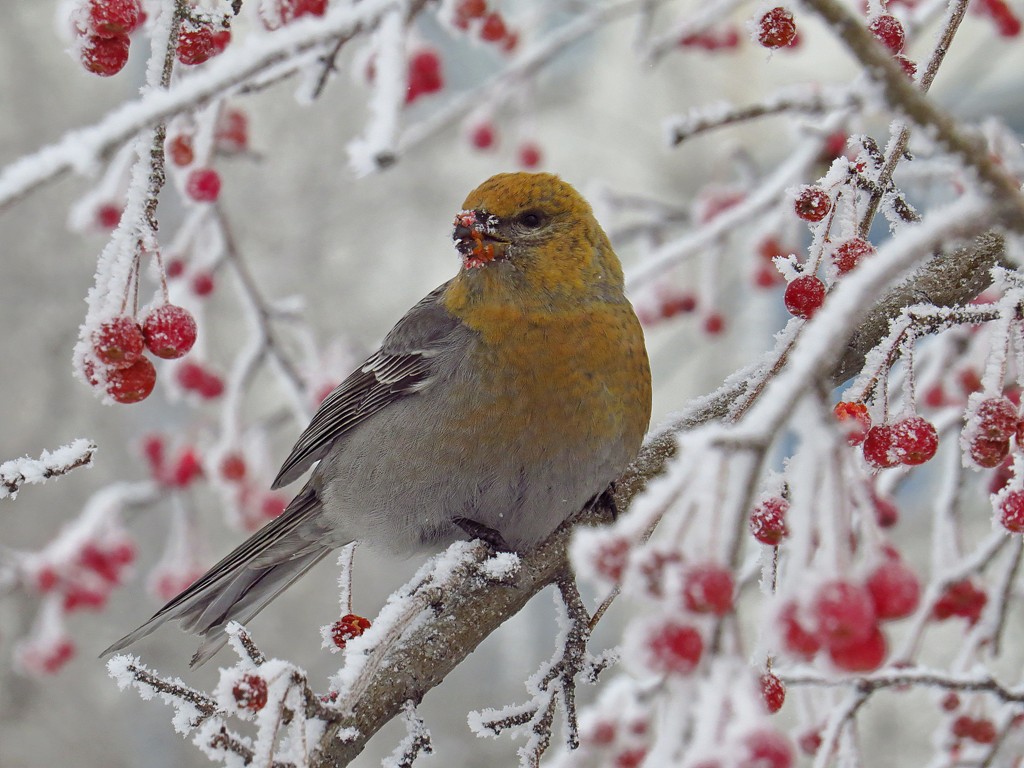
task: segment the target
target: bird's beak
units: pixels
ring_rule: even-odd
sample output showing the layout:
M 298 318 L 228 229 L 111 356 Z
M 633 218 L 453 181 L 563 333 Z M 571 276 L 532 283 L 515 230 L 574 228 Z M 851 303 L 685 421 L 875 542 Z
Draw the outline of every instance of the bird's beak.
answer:
M 496 236 L 493 230 L 497 219 L 483 211 L 477 210 L 463 210 L 455 217 L 453 239 L 467 269 L 480 268 L 493 261 L 505 258 L 508 242 Z

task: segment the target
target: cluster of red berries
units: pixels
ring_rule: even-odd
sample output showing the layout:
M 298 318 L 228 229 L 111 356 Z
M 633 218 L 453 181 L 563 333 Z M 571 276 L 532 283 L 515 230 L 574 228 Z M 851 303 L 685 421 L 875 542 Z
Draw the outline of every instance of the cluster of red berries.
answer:
M 917 64 L 902 54 L 906 39 L 906 35 L 903 25 L 896 17 L 889 14 L 881 14 L 869 19 L 868 28 L 874 36 L 893 56 L 908 77 L 913 77 L 917 70 Z
M 659 290 L 654 298 L 653 307 L 649 304 L 642 304 L 637 307 L 638 318 L 642 324 L 649 326 L 682 314 L 689 314 L 695 311 L 697 307 L 697 297 L 692 293 L 673 288 L 664 288 Z
M 232 688 L 232 695 L 237 706 L 241 710 L 252 712 L 258 712 L 266 706 L 268 699 L 268 688 L 266 680 L 262 676 L 251 674 L 245 674 L 235 682 Z
M 199 297 L 204 297 L 212 294 L 216 286 L 214 275 L 206 270 L 195 270 L 190 273 L 190 287 L 193 294 Z M 181 258 L 172 258 L 167 260 L 165 267 L 167 278 L 172 279 L 182 278 L 188 269 L 185 260 Z
M 783 6 L 778 6 L 771 9 L 762 15 L 755 25 L 755 35 L 758 43 L 767 48 L 776 49 L 794 46 L 798 44 L 798 35 L 793 13 Z
M 605 753 L 612 753 L 613 760 L 606 764 L 616 766 L 616 768 L 637 768 L 644 760 L 648 752 L 649 740 L 648 736 L 650 728 L 647 720 L 643 718 L 635 718 L 628 722 L 609 720 L 600 720 L 587 726 L 581 734 L 581 741 L 585 748 L 596 748 Z
M 819 587 L 807 611 L 809 621 L 805 623 L 796 603 L 790 602 L 784 605 L 778 617 L 784 649 L 799 658 L 810 659 L 824 648 L 836 668 L 853 672 L 871 671 L 881 666 L 887 652 L 886 641 L 878 623 L 908 616 L 916 609 L 920 598 L 920 585 L 915 573 L 897 557 L 890 557 L 869 574 L 865 582 L 860 584 L 845 580 L 830 581 Z
M 868 464 L 875 468 L 888 468 L 900 465 L 913 466 L 922 464 L 934 457 L 938 447 L 938 436 L 934 425 L 920 416 L 911 416 L 893 423 L 873 426 L 868 430 L 862 445 L 863 455 Z
M 993 722 L 987 718 L 974 718 L 968 715 L 958 715 L 951 724 L 951 733 L 957 740 L 969 740 L 979 744 L 991 744 L 995 742 L 997 735 L 997 731 Z
M 685 35 L 679 39 L 678 46 L 686 48 L 693 48 L 710 52 L 737 49 L 740 43 L 740 34 L 736 27 L 730 25 L 720 30 L 710 30 L 698 33 Z
M 201 399 L 208 400 L 216 399 L 223 394 L 225 387 L 223 380 L 220 376 L 198 362 L 189 360 L 179 365 L 176 371 L 176 380 L 179 386 L 186 391 L 196 393 Z
M 498 132 L 492 121 L 486 120 L 472 125 L 468 132 L 468 140 L 473 148 L 482 151 L 496 149 L 498 141 Z M 539 166 L 542 160 L 542 153 L 539 145 L 531 141 L 523 141 L 517 149 L 517 158 L 520 165 L 525 168 L 530 169 Z
M 37 675 L 56 673 L 75 656 L 77 649 L 71 638 L 62 634 L 51 638 L 44 638 L 24 643 L 19 646 L 16 652 L 16 660 L 19 667 L 26 672 Z
M 202 460 L 194 447 L 187 445 L 180 447 L 174 459 L 168 458 L 165 436 L 158 434 L 153 434 L 144 438 L 141 445 L 142 452 L 152 477 L 157 483 L 166 488 L 184 489 L 203 476 Z
M 975 585 L 971 579 L 967 578 L 947 585 L 939 599 L 933 604 L 932 618 L 938 621 L 942 621 L 952 618 L 964 618 L 972 625 L 977 622 L 987 603 L 987 594 L 981 589 Z
M 432 49 L 424 49 L 415 53 L 409 58 L 407 79 L 406 104 L 411 104 L 421 96 L 436 92 L 442 89 L 444 82 L 441 69 L 441 61 L 438 53 Z
M 348 641 L 362 635 L 371 625 L 370 619 L 354 614 L 346 614 L 332 624 L 330 630 L 331 640 L 339 650 L 344 650 Z
M 178 359 L 190 350 L 195 342 L 197 329 L 192 315 L 182 307 L 166 304 L 152 310 L 140 324 L 128 315 L 118 316 L 100 325 L 92 334 L 92 358 L 86 362 L 86 373 L 93 386 L 102 386 L 110 397 L 120 403 L 136 403 L 149 396 L 155 386 L 156 369 L 144 353 L 145 349 L 160 359 Z
M 1007 397 L 995 397 L 982 400 L 967 410 L 966 423 L 962 435 L 962 443 L 973 463 L 979 467 L 990 468 L 998 466 L 1009 454 L 1011 440 L 1015 439 L 1019 448 L 1024 445 L 1024 421 L 1019 417 L 1017 405 Z
M 231 33 L 229 29 L 222 25 L 218 28 L 211 20 L 199 18 L 187 17 L 182 20 L 179 30 L 176 52 L 176 57 L 180 63 L 189 66 L 193 66 L 201 64 L 223 52 L 231 40 Z
M 59 565 L 47 563 L 32 569 L 31 584 L 39 593 L 60 595 L 62 611 L 68 613 L 84 609 L 97 610 L 105 606 L 112 590 L 123 582 L 126 570 L 135 561 L 136 551 L 134 543 L 125 534 L 109 535 L 104 541 L 88 541 L 82 544 L 72 556 Z
M 216 470 L 217 476 L 235 490 L 241 517 L 241 523 L 246 530 L 255 530 L 263 526 L 267 520 L 278 517 L 287 506 L 287 500 L 284 496 L 264 490 L 262 482 L 251 476 L 245 459 L 239 451 L 228 451 L 220 457 Z
M 259 7 L 261 21 L 266 29 L 271 30 L 277 29 L 292 22 L 297 19 L 306 16 L 323 16 L 327 11 L 328 0 L 277 0 L 276 3 L 261 3 Z
M 486 0 L 459 0 L 454 9 L 453 23 L 456 28 L 465 31 L 472 30 L 482 41 L 496 45 L 503 51 L 507 53 L 514 51 L 518 44 L 519 36 L 518 32 L 510 28 L 500 11 L 489 9 Z
M 123 68 L 128 59 L 130 43 L 129 35 L 141 26 L 145 19 L 140 0 L 82 0 L 72 17 L 74 32 L 77 38 L 80 61 L 85 69 L 100 76 L 112 76 Z

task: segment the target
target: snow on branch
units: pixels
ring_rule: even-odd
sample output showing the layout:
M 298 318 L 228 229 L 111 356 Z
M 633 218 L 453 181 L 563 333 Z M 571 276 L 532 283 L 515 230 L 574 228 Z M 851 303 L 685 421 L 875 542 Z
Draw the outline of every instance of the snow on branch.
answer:
M 0 499 L 8 497 L 16 497 L 22 485 L 42 483 L 54 477 L 61 476 L 77 468 L 91 466 L 93 456 L 97 448 L 96 444 L 91 440 L 80 438 L 67 445 L 53 451 L 43 451 L 39 459 L 22 458 L 0 462 Z

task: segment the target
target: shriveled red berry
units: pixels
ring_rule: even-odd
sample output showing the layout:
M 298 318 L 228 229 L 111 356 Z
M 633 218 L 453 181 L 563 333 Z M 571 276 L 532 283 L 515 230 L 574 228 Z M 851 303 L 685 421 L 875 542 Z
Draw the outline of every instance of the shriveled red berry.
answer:
M 871 597 L 867 589 L 848 581 L 837 580 L 828 582 L 818 588 L 812 606 L 811 611 L 816 620 L 817 635 L 831 648 L 840 647 L 861 641 L 869 636 L 876 625 L 876 613 Z
M 824 283 L 814 275 L 801 275 L 793 280 L 787 285 L 784 295 L 784 302 L 788 311 L 795 316 L 808 319 L 821 307 L 824 302 L 826 291 Z
M 919 605 L 921 588 L 920 583 L 915 573 L 899 559 L 890 558 L 873 570 L 867 579 L 866 584 L 878 620 L 889 620 L 903 618 L 910 615 Z
M 877 425 L 869 429 L 865 438 L 862 449 L 866 461 L 872 466 L 878 468 L 888 468 L 896 466 L 901 462 L 895 448 L 895 432 L 892 425 Z
M 197 296 L 205 296 L 209 295 L 214 291 L 215 285 L 214 277 L 211 272 L 201 271 L 193 275 L 191 286 L 193 293 Z
M 960 617 L 968 619 L 970 624 L 976 623 L 987 603 L 987 595 L 968 578 L 948 585 L 934 605 L 932 615 L 937 620 L 945 620 L 952 617 Z
M 745 754 L 738 763 L 738 768 L 791 768 L 795 761 L 795 755 L 790 741 L 782 734 L 773 730 L 761 729 L 748 734 L 744 739 Z
M 178 166 L 187 166 L 193 162 L 194 156 L 192 137 L 187 134 L 177 134 L 169 138 L 167 145 L 167 151 L 173 163 Z
M 186 194 L 192 199 L 198 202 L 212 202 L 217 200 L 221 187 L 221 180 L 217 171 L 211 168 L 198 168 L 191 171 L 186 180 Z
M 128 59 L 130 43 L 128 35 L 122 34 L 108 37 L 93 35 L 86 37 L 80 49 L 80 60 L 85 69 L 91 73 L 106 77 L 114 75 L 124 67 Z
M 889 14 L 882 14 L 870 19 L 868 26 L 873 35 L 887 48 L 894 54 L 902 53 L 905 43 L 905 31 L 901 22 L 895 17 Z
M 530 169 L 538 167 L 542 160 L 542 155 L 540 147 L 536 144 L 532 142 L 525 142 L 518 148 L 518 159 L 519 163 L 522 167 Z
M 497 12 L 491 12 L 486 15 L 480 28 L 479 34 L 481 39 L 490 42 L 496 42 L 501 40 L 507 35 L 507 30 L 503 17 Z
M 689 568 L 684 575 L 683 590 L 683 603 L 686 609 L 699 613 L 710 613 L 721 616 L 731 612 L 733 604 L 734 579 L 729 569 L 713 563 L 702 563 Z
M 1012 490 L 1003 497 L 999 504 L 1000 523 L 1007 530 L 1014 533 L 1024 532 L 1024 490 Z
M 845 671 L 852 672 L 868 672 L 878 669 L 884 661 L 887 651 L 887 645 L 884 634 L 876 625 L 872 625 L 867 636 L 850 642 L 837 645 L 829 645 L 828 650 L 829 656 L 835 666 Z
M 165 359 L 176 359 L 185 355 L 195 343 L 197 332 L 196 324 L 192 314 L 182 307 L 165 303 L 148 314 L 143 324 L 143 333 L 146 347 L 156 356 Z
M 673 622 L 669 622 L 656 629 L 648 639 L 648 646 L 650 665 L 654 671 L 677 674 L 688 674 L 695 669 L 700 660 L 704 648 L 703 640 L 698 630 L 691 626 Z
M 831 198 L 823 188 L 814 186 L 805 186 L 800 191 L 795 199 L 794 208 L 798 217 L 809 222 L 819 222 L 827 216 L 832 207 Z
M 215 32 L 211 23 L 184 19 L 180 28 L 176 52 L 178 60 L 183 64 L 191 66 L 203 63 L 218 53 L 215 41 Z
M 789 502 L 780 497 L 769 497 L 755 506 L 750 519 L 750 529 L 752 534 L 759 542 L 772 546 L 777 546 L 787 534 L 784 518 L 789 508 Z
M 774 7 L 764 14 L 757 23 L 756 32 L 757 40 L 762 46 L 773 49 L 777 49 L 791 45 L 797 36 L 797 29 L 793 15 L 786 7 Z
M 334 623 L 331 628 L 331 636 L 332 640 L 339 649 L 344 649 L 348 641 L 362 635 L 371 626 L 371 622 L 367 619 L 361 616 L 353 614 L 346 614 Z
M 871 419 L 866 407 L 863 403 L 855 402 L 839 402 L 834 407 L 833 412 L 842 430 L 847 434 L 847 440 L 850 445 L 857 445 L 863 442 L 871 425 Z
M 771 673 L 767 673 L 760 676 L 760 687 L 762 696 L 767 709 L 770 713 L 774 713 L 781 709 L 784 703 L 785 697 L 785 687 L 782 681 L 775 675 Z
M 821 642 L 817 634 L 805 627 L 798 616 L 798 608 L 796 604 L 791 602 L 783 606 L 778 616 L 779 627 L 781 631 L 783 646 L 787 651 L 803 659 L 810 659 L 817 653 L 821 646 Z
M 913 416 L 901 420 L 892 425 L 894 450 L 901 464 L 914 466 L 922 464 L 934 457 L 938 446 L 938 437 L 936 429 L 930 422 L 919 416 Z
M 262 710 L 266 705 L 268 700 L 268 687 L 265 679 L 257 675 L 246 674 L 238 680 L 232 688 L 232 694 L 239 709 L 255 712 Z
M 488 122 L 482 122 L 473 127 L 470 133 L 470 142 L 474 148 L 482 150 L 493 148 L 496 142 L 496 132 L 492 123 Z
M 109 369 L 107 373 L 106 391 L 117 403 L 128 404 L 138 402 L 148 397 L 155 386 L 156 376 L 156 371 L 152 363 L 145 357 L 141 357 L 129 367 Z
M 856 267 L 863 258 L 875 253 L 875 249 L 871 243 L 861 238 L 853 238 L 840 244 L 832 254 L 832 259 L 840 274 L 848 273 Z
M 123 315 L 102 324 L 92 335 L 93 350 L 96 357 L 101 363 L 114 368 L 124 368 L 132 365 L 142 357 L 144 345 L 144 336 L 134 318 Z

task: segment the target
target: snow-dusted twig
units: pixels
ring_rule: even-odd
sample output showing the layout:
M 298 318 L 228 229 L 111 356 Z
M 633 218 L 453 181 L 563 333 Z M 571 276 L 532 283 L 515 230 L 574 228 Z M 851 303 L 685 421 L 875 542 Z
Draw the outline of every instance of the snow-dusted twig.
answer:
M 393 752 L 382 762 L 386 768 L 411 768 L 419 754 L 433 755 L 433 748 L 430 734 L 423 721 L 418 714 L 414 703 L 410 701 L 405 704 L 403 711 L 403 720 L 406 730 L 406 735 L 399 743 Z
M 792 671 L 776 668 L 776 672 L 787 685 L 834 688 L 839 687 L 856 687 L 868 692 L 890 688 L 899 688 L 911 685 L 920 685 L 947 690 L 989 693 L 1004 702 L 1024 703 L 1024 689 L 1008 687 L 990 676 L 962 675 L 952 674 L 946 671 L 900 667 L 887 669 L 861 676 L 845 677 L 829 676 L 807 671 Z
M 38 484 L 55 477 L 61 476 L 78 468 L 91 466 L 94 453 L 98 448 L 92 440 L 80 438 L 67 445 L 53 451 L 43 451 L 38 459 L 23 458 L 10 460 L 0 463 L 0 498 L 15 497 L 22 486 L 28 484 Z

